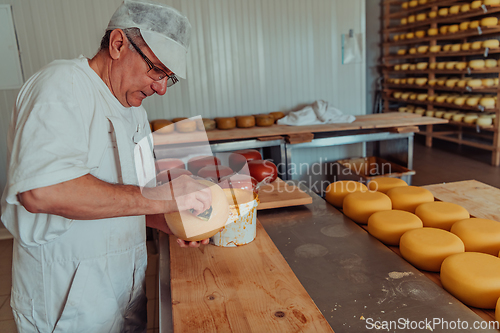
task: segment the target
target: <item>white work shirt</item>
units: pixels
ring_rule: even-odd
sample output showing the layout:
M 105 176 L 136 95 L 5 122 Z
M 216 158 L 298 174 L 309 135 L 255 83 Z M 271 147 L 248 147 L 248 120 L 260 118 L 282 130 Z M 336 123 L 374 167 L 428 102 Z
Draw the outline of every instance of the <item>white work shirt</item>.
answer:
M 81 56 L 77 59 L 54 61 L 32 77 L 24 86 L 18 97 L 8 135 L 9 160 L 8 179 L 2 200 L 2 221 L 10 232 L 25 246 L 39 245 L 52 240 L 66 231 L 73 221 L 57 216 L 29 213 L 19 204 L 17 195 L 22 192 L 71 180 L 89 173 L 105 181 L 112 183 L 123 183 L 120 167 L 116 162 L 116 139 L 110 128 L 110 121 L 105 117 L 109 115 L 119 118 L 129 133 L 142 133 L 142 137 L 151 133 L 146 113 L 143 107 L 126 108 L 115 98 L 100 77 L 90 68 L 87 58 Z M 137 184 L 136 180 L 132 180 L 127 183 Z M 107 149 L 115 149 L 113 153 Z

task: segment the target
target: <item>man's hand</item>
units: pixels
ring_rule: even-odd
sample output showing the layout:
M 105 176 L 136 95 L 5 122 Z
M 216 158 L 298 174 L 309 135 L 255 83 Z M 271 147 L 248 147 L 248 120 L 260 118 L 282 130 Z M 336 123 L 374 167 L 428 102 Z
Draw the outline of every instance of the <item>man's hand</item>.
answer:
M 163 214 L 158 214 L 154 215 L 146 215 L 146 225 L 149 227 L 160 230 L 167 234 L 173 234 L 169 228 L 166 222 Z M 197 248 L 201 245 L 205 245 L 209 244 L 209 239 L 205 239 L 201 241 L 195 241 L 189 242 L 178 238 L 177 241 L 180 247 L 185 248 L 189 247 L 193 248 Z

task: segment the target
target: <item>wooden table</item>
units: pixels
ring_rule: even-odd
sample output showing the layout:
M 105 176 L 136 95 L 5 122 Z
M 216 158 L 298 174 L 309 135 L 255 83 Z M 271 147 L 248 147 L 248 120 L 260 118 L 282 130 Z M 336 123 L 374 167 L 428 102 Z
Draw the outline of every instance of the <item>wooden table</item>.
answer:
M 313 199 L 312 205 L 258 211 L 258 217 L 264 228 L 259 228 L 259 234 L 254 243 L 233 249 L 212 247 L 183 250 L 174 245 L 169 248 L 167 236 L 162 234 L 160 240 L 160 332 L 171 332 L 174 326 L 178 332 L 200 331 L 261 332 L 264 326 L 266 332 L 332 332 L 367 332 L 367 325 L 387 322 L 417 324 L 424 321 L 443 320 L 449 322 L 460 320 L 471 326 L 460 332 L 479 332 L 471 327 L 476 321 L 491 320 L 487 312 L 477 314 L 445 291 L 439 286 L 318 196 L 309 192 Z M 500 197 L 500 190 L 473 181 L 464 184 L 475 191 L 464 190 L 463 184 L 442 184 L 428 187 L 438 199 L 452 202 L 467 197 L 466 202 L 459 202 L 475 216 L 491 218 L 498 215 L 496 203 Z M 407 327 L 396 332 L 414 332 L 418 330 Z M 445 330 L 434 326 L 434 331 L 444 332 L 456 330 Z M 499 332 L 495 330 L 481 330 L 481 332 Z M 174 320 L 172 325 L 172 306 L 174 310 Z

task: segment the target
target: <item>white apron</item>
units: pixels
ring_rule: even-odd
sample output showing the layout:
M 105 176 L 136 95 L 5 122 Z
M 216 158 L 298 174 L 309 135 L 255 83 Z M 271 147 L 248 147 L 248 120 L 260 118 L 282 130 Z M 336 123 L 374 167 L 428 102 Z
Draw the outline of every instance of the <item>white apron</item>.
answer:
M 13 266 L 13 286 L 11 296 L 11 304 L 19 332 L 97 333 L 102 332 L 146 332 L 146 319 L 145 272 L 147 264 L 147 255 L 145 239 L 145 216 L 138 216 L 85 221 L 72 221 L 69 229 L 54 240 L 39 246 L 27 247 L 21 246 L 18 241 L 14 241 Z M 106 159 L 113 158 L 119 160 L 121 174 L 118 175 L 117 183 L 130 184 L 137 184 L 133 156 L 134 146 L 148 132 L 139 126 L 133 134 L 120 118 L 112 115 L 106 115 L 110 125 L 110 131 L 115 133 L 116 141 L 112 147 L 107 147 L 100 164 L 98 177 L 104 179 L 117 177 L 116 171 L 102 166 Z

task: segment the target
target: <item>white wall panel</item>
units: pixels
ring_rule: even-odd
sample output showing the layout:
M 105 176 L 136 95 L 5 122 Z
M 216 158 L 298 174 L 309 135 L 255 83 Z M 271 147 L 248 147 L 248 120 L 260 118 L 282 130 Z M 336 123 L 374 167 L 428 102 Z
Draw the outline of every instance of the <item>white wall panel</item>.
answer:
M 264 113 L 281 110 L 290 110 L 322 98 L 349 114 L 365 114 L 365 63 L 341 65 L 340 36 L 352 29 L 357 33 L 364 33 L 364 0 L 164 0 L 188 16 L 193 26 L 193 36 L 188 58 L 188 79 L 169 89 L 164 97 L 152 96 L 143 103 L 151 119 L 201 115 L 211 117 Z M 0 0 L 0 3 L 11 4 L 18 36 L 25 79 L 54 59 L 76 57 L 81 54 L 92 57 L 96 51 L 109 19 L 121 0 Z M 0 91 L 0 113 L 2 121 L 1 128 L 6 130 L 14 101 L 18 90 Z M 5 185 L 5 152 L 0 150 L 0 186 Z M 302 160 L 315 160 L 318 155 L 313 152 L 303 152 Z M 1 149 L 6 145 L 6 131 L 3 131 L 0 140 Z M 360 148 L 350 148 L 348 153 L 357 153 Z

